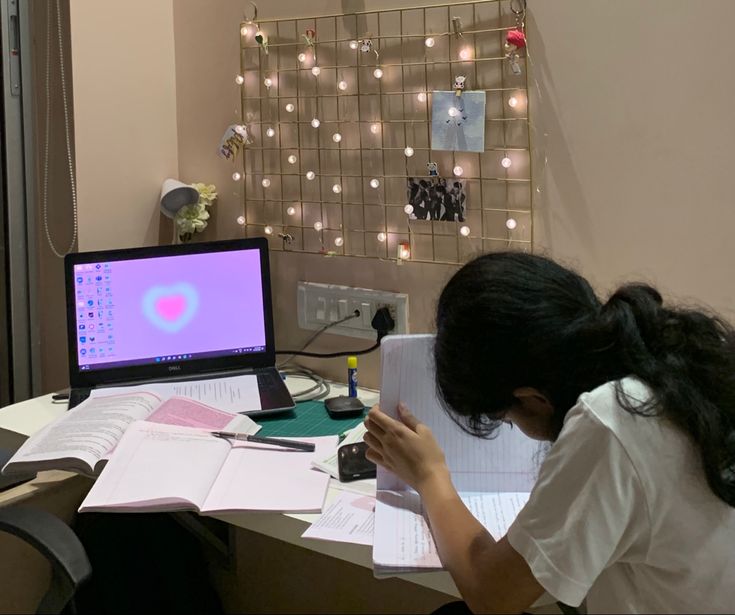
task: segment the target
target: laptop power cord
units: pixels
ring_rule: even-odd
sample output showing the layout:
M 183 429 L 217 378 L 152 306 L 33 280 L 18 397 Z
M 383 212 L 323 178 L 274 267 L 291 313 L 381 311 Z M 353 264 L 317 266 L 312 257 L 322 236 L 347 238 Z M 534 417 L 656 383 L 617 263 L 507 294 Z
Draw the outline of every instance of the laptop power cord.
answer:
M 371 322 L 373 328 L 377 333 L 377 338 L 375 344 L 368 348 L 355 351 L 348 351 L 329 353 L 321 353 L 305 352 L 303 350 L 277 350 L 275 354 L 281 354 L 317 358 L 333 358 L 364 355 L 374 351 L 380 347 L 380 343 L 383 337 L 392 331 L 395 327 L 395 322 L 388 307 L 381 307 L 376 312 Z M 360 315 L 358 313 L 349 316 L 341 321 L 337 321 L 321 329 L 318 334 L 312 337 L 307 344 L 314 340 L 317 336 L 325 331 L 330 327 Z

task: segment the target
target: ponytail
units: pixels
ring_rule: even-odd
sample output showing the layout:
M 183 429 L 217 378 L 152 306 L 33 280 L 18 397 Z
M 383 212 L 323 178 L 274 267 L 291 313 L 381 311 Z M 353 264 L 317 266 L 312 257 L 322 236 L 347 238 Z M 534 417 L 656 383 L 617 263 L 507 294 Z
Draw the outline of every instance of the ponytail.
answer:
M 603 306 L 585 278 L 545 257 L 515 252 L 500 252 L 483 255 L 460 268 L 441 293 L 437 311 L 437 334 L 434 352 L 438 391 L 452 417 L 466 431 L 491 438 L 516 400 L 512 394 L 519 387 L 532 386 L 547 396 L 555 409 L 555 430 L 560 431 L 566 414 L 581 394 L 608 382 L 634 375 L 649 386 L 653 397 L 644 403 L 626 397 L 618 381 L 617 396 L 624 410 L 644 416 L 662 415 L 690 437 L 699 453 L 708 485 L 717 497 L 735 508 L 735 329 L 721 318 L 702 310 L 665 306 L 658 291 L 646 284 L 623 285 Z
M 698 310 L 664 307 L 660 294 L 648 285 L 627 285 L 615 292 L 601 310 L 604 326 L 616 327 L 620 360 L 627 370 L 648 384 L 654 393 L 653 398 L 642 405 L 626 398 L 618 384 L 618 399 L 625 409 L 634 414 L 661 414 L 689 435 L 699 452 L 709 487 L 721 499 L 735 508 L 735 330 L 719 317 Z

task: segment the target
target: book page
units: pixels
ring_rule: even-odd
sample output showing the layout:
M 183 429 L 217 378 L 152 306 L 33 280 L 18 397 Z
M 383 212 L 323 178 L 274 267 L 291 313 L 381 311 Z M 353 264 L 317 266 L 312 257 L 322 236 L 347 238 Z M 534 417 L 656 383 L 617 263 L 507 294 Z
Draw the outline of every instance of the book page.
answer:
M 238 376 L 182 381 L 154 382 L 125 387 L 98 388 L 92 391 L 92 396 L 100 396 L 107 395 L 111 391 L 115 393 L 128 393 L 132 391 L 148 391 L 156 394 L 164 400 L 174 396 L 187 397 L 232 414 L 262 409 L 257 381 L 257 377 L 253 374 L 244 374 Z
M 22 465 L 36 467 L 40 469 L 81 469 L 88 473 L 94 473 L 95 465 L 114 448 L 127 428 L 133 421 L 146 418 L 161 401 L 155 394 L 140 392 L 126 395 L 117 395 L 89 398 L 29 438 L 16 453 L 6 467 L 9 472 Z M 82 465 L 74 463 L 74 459 L 81 461 Z
M 96 510 L 179 510 L 187 508 L 198 508 L 205 499 L 213 482 L 229 453 L 230 445 L 226 440 L 217 438 L 205 431 L 140 421 L 132 424 L 119 443 L 114 454 L 82 504 L 80 512 Z
M 406 403 L 413 414 L 430 428 L 444 452 L 457 491 L 495 491 L 526 492 L 531 490 L 537 475 L 539 445 L 516 429 L 503 425 L 492 440 L 479 438 L 463 431 L 446 412 L 437 396 L 433 358 L 434 335 L 386 336 L 381 346 L 381 367 L 382 371 L 380 405 L 382 411 L 395 418 L 399 401 Z M 406 485 L 391 473 L 378 468 L 378 489 L 406 489 Z
M 231 431 L 241 433 L 254 434 L 262 428 L 246 415 L 235 415 L 212 407 L 197 401 L 177 396 L 174 396 L 162 403 L 146 420 L 150 422 L 191 427 L 201 429 Z
M 232 448 L 202 508 L 203 512 L 222 512 L 243 510 L 285 512 L 321 512 L 330 479 L 329 475 L 311 467 L 312 461 L 326 457 L 337 445 L 337 435 L 309 438 L 293 438 L 300 441 L 312 442 L 316 445 L 314 452 L 306 452 L 263 444 L 238 441 L 232 443 Z
M 376 509 L 376 527 L 393 529 L 390 531 L 375 531 L 373 557 L 375 566 L 394 571 L 403 570 L 440 569 L 442 566 L 419 495 L 412 491 L 379 491 Z M 496 541 L 501 539 L 529 498 L 530 493 L 459 493 L 460 497 L 472 514 L 488 531 Z

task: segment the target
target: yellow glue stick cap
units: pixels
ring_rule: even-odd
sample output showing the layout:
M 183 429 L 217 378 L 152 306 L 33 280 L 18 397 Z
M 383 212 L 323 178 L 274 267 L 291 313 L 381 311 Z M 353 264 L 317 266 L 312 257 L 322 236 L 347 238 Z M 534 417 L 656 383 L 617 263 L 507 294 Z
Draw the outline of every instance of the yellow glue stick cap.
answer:
M 355 356 L 349 356 L 347 360 L 347 364 L 348 368 L 352 369 L 357 368 L 357 357 Z

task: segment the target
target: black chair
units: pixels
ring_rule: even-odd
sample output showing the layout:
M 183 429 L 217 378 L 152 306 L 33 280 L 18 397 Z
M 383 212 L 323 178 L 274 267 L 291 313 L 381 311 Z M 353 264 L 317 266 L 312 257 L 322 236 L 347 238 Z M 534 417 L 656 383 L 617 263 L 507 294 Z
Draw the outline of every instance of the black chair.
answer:
M 91 576 L 91 566 L 84 548 L 73 530 L 65 523 L 55 516 L 43 510 L 17 506 L 0 508 L 0 531 L 5 532 L 18 537 L 35 548 L 52 564 L 52 574 L 50 586 L 35 611 L 40 614 L 52 614 L 64 611 L 72 614 L 76 613 L 73 597 L 79 586 Z

